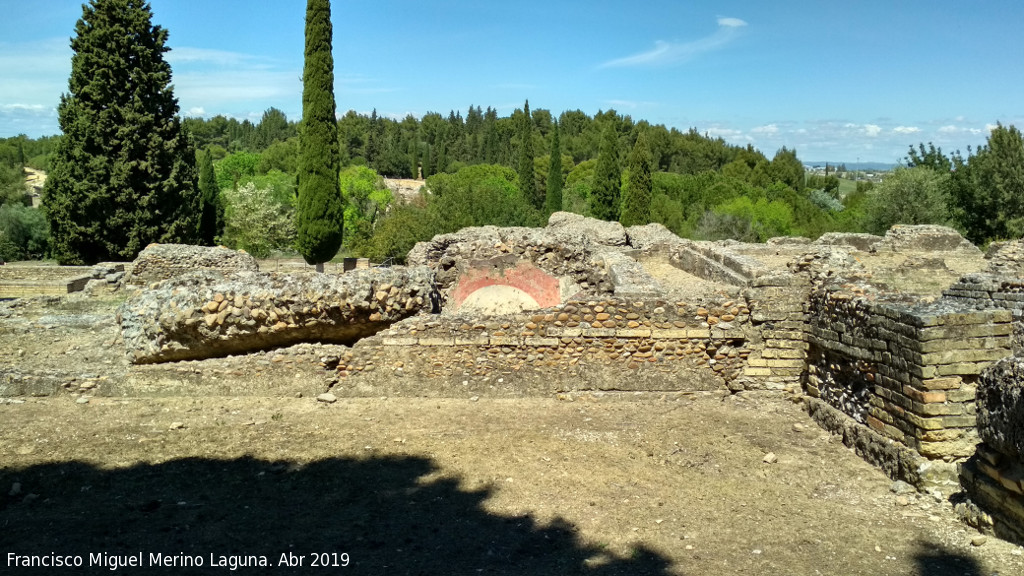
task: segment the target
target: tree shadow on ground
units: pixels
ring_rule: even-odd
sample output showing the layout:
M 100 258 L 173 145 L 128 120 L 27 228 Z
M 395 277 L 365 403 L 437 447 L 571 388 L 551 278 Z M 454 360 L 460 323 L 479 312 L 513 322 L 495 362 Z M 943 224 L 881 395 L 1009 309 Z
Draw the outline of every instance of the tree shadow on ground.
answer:
M 670 561 L 642 547 L 625 559 L 583 542 L 575 528 L 563 520 L 542 525 L 530 516 L 502 516 L 485 511 L 483 504 L 493 489 L 465 490 L 453 479 L 440 477 L 433 461 L 417 457 L 330 459 L 301 465 L 286 461 L 185 459 L 108 471 L 77 462 L 40 465 L 18 470 L 0 470 L 0 565 L 5 573 L 61 574 L 62 569 L 11 569 L 6 555 L 81 555 L 87 565 L 91 554 L 142 554 L 144 567 L 149 563 L 151 553 L 198 555 L 204 560 L 203 568 L 120 568 L 116 573 L 206 574 L 228 570 L 209 566 L 221 556 L 265 555 L 272 568 L 238 568 L 239 574 L 318 574 L 330 573 L 399 575 L 584 574 L 596 576 L 666 574 Z M 345 569 L 311 567 L 312 553 L 348 553 L 351 564 Z M 277 567 L 282 553 L 305 558 L 303 567 Z M 111 574 L 110 567 L 95 566 L 62 572 Z M 10 497 L 7 490 L 16 482 L 22 486 L 22 493 Z
M 976 560 L 966 555 L 936 544 L 919 542 L 919 550 L 914 557 L 917 567 L 915 574 L 923 576 L 982 576 L 983 572 L 981 567 Z

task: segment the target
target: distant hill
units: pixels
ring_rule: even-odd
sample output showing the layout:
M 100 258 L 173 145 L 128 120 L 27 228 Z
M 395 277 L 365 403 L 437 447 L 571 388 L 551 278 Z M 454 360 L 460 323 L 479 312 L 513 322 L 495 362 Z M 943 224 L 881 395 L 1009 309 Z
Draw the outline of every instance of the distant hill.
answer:
M 848 171 L 889 171 L 899 165 L 892 163 L 870 162 L 861 162 L 825 161 L 802 161 L 807 166 L 819 166 L 823 167 L 827 164 L 834 167 L 844 163 Z

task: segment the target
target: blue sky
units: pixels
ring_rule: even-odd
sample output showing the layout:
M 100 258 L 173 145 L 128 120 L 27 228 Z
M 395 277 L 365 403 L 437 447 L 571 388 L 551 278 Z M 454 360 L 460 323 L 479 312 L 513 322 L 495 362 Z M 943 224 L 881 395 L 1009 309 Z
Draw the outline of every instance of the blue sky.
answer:
M 531 106 L 559 113 L 574 108 L 590 114 L 611 108 L 638 119 L 685 130 L 692 127 L 736 144 L 750 143 L 770 156 L 781 146 L 795 148 L 803 160 L 896 162 L 910 145 L 930 141 L 950 151 L 984 143 L 990 126 L 1000 122 L 1024 128 L 1024 4 L 1016 0 L 791 1 L 735 0 L 709 1 L 657 0 L 645 2 L 612 0 L 490 2 L 454 0 L 383 0 L 352 2 L 334 1 L 336 92 L 339 114 L 349 110 L 395 116 L 492 106 L 505 116 L 529 98 Z M 168 29 L 175 88 L 183 114 L 209 116 L 220 114 L 257 120 L 272 105 L 294 119 L 300 118 L 304 4 L 301 0 L 151 0 L 155 23 Z M 56 109 L 70 71 L 69 39 L 81 14 L 80 0 L 0 0 L 0 136 L 57 134 Z

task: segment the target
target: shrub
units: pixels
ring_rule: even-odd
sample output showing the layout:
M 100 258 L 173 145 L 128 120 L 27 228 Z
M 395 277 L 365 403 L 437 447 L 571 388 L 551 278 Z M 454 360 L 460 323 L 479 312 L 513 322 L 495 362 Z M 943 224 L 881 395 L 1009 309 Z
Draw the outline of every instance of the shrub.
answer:
M 220 242 L 232 248 L 243 249 L 258 258 L 267 258 L 272 250 L 292 250 L 296 235 L 293 208 L 276 200 L 270 187 L 258 187 L 250 181 L 239 188 L 228 188 L 222 192 L 225 200 L 225 230 Z
M 37 209 L 18 204 L 7 204 L 0 207 L 0 259 L 7 260 L 39 259 L 47 255 L 49 243 L 49 230 L 45 217 L 42 212 Z

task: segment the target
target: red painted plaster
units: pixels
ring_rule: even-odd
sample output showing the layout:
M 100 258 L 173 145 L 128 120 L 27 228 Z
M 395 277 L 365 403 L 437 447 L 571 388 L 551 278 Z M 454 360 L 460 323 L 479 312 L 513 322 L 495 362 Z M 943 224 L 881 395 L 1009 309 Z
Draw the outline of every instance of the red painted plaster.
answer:
M 476 291 L 489 286 L 502 285 L 517 288 L 530 295 L 541 308 L 555 306 L 561 303 L 560 282 L 557 278 L 537 268 L 529 261 L 521 261 L 513 268 L 504 269 L 491 266 L 466 270 L 459 278 L 452 295 L 456 308 L 461 307 L 464 301 Z

